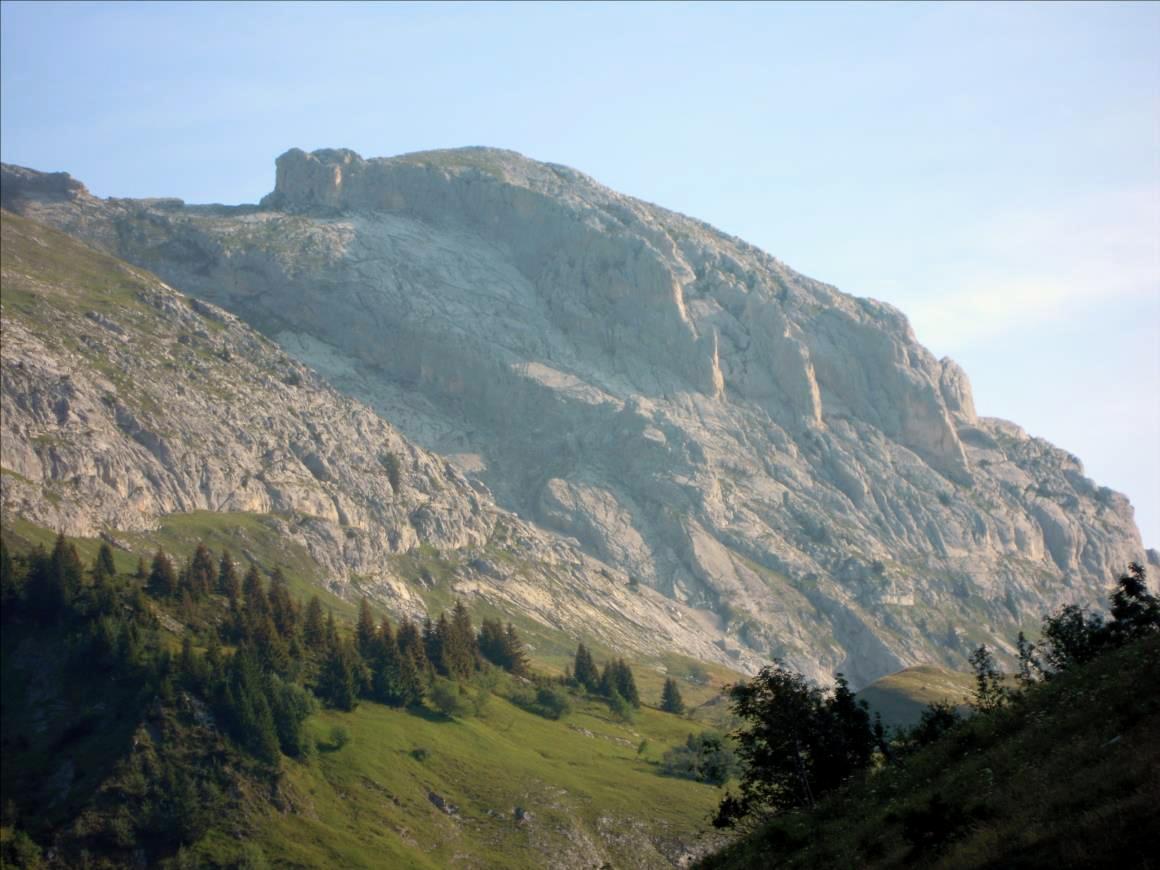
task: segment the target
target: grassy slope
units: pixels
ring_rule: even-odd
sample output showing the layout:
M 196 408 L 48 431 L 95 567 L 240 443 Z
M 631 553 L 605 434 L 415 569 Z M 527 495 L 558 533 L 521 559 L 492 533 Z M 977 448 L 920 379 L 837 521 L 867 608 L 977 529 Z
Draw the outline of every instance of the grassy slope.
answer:
M 889 726 L 908 726 L 917 723 L 923 709 L 931 703 L 945 701 L 961 706 L 967 703 L 974 689 L 974 679 L 972 675 L 930 665 L 923 665 L 909 668 L 881 678 L 858 692 L 859 699 L 867 701 L 873 711 L 880 713 L 885 724 Z
M 1160 826 L 1160 674 L 1160 637 L 1105 655 L 1090 666 L 1035 689 L 996 716 L 976 718 L 901 766 L 886 769 L 819 805 L 816 813 L 784 815 L 736 846 L 704 863 L 704 867 L 884 867 L 935 866 L 952 868 L 1078 866 L 1159 867 L 1150 837 Z M 904 836 L 908 819 L 914 836 Z
M 548 855 L 573 853 L 581 842 L 597 842 L 615 865 L 663 866 L 703 834 L 716 841 L 707 824 L 721 794 L 718 788 L 658 775 L 656 763 L 666 749 L 684 742 L 686 735 L 723 722 L 724 710 L 716 700 L 729 672 L 677 658 L 634 667 L 645 703 L 659 701 L 663 663 L 678 678 L 684 697 L 694 710 L 688 719 L 643 708 L 632 724 L 615 722 L 602 702 L 579 701 L 573 714 L 559 722 L 544 720 L 493 694 L 480 716 L 451 722 L 432 712 L 421 716 L 364 701 L 353 713 L 321 711 L 308 724 L 324 751 L 306 764 L 285 759 L 286 790 L 295 810 L 280 814 L 259 801 L 247 807 L 247 818 L 258 821 L 253 838 L 278 866 L 441 867 L 453 861 L 464 866 L 544 866 Z M 184 556 L 202 539 L 215 553 L 227 545 L 237 558 L 252 558 L 264 569 L 281 566 L 298 594 L 315 591 L 316 569 L 305 554 L 281 546 L 269 516 L 203 513 L 167 516 L 157 531 L 116 537 L 130 549 L 114 551 L 119 571 L 129 572 L 157 546 Z M 90 788 L 79 788 L 60 809 L 60 822 L 76 813 L 122 752 L 139 716 L 130 712 L 104 740 L 88 738 L 72 748 L 86 754 L 84 768 L 95 772 Z M 5 760 L 5 794 L 19 792 L 61 767 L 51 748 L 58 738 L 51 728 L 16 764 Z M 15 552 L 37 543 L 50 547 L 55 533 L 18 519 L 5 517 L 4 540 Z M 236 839 L 219 831 L 200 846 L 206 857 L 225 865 L 237 853 Z M 562 670 L 564 638 L 551 638 L 546 659 L 533 655 L 533 667 L 544 673 Z M 5 669 L 5 709 L 24 708 L 30 680 L 12 680 Z M 51 727 L 61 731 L 92 705 L 79 694 Z M 323 592 L 342 623 L 353 618 L 354 606 Z M 434 791 L 461 809 L 454 818 L 438 810 L 427 796 Z M 99 540 L 71 539 L 87 564 L 95 557 Z M 331 729 L 341 724 L 353 738 L 341 749 L 331 748 Z M 512 813 L 517 805 L 531 813 L 531 821 L 517 824 Z M 127 695 L 106 700 L 111 709 L 133 702 Z M 429 754 L 421 761 L 410 754 L 421 747 Z M 99 697 L 105 687 L 88 686 Z

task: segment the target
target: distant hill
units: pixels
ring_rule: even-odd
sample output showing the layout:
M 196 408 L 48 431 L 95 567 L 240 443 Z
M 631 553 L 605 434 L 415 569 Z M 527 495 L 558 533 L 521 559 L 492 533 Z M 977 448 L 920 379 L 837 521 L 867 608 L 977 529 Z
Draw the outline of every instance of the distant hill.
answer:
M 867 702 L 872 710 L 881 714 L 884 724 L 892 726 L 908 726 L 917 722 L 923 709 L 929 704 L 942 701 L 961 706 L 966 704 L 974 688 L 974 681 L 972 675 L 931 665 L 923 665 L 909 668 L 881 678 L 858 692 L 858 698 Z

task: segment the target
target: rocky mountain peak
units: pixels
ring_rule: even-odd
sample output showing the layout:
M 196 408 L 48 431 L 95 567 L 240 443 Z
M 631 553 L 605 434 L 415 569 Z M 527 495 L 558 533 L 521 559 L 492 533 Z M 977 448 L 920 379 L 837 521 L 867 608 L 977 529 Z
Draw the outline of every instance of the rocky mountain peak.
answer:
M 458 149 L 370 159 L 339 149 L 280 156 L 274 191 L 256 208 L 217 211 L 139 201 L 24 197 L 19 209 L 156 272 L 173 286 L 236 313 L 340 388 L 364 400 L 421 445 L 442 454 L 495 494 L 498 501 L 665 594 L 724 620 L 730 636 L 759 654 L 782 656 L 821 677 L 839 667 L 858 681 L 931 657 L 955 664 L 979 637 L 1003 639 L 1063 600 L 1100 601 L 1104 585 L 1131 559 L 1145 558 L 1127 499 L 1087 480 L 1075 458 L 1005 422 L 977 416 L 968 377 L 951 359 L 939 360 L 918 343 L 902 312 L 801 275 L 759 249 L 691 218 L 612 191 L 580 173 L 494 149 Z

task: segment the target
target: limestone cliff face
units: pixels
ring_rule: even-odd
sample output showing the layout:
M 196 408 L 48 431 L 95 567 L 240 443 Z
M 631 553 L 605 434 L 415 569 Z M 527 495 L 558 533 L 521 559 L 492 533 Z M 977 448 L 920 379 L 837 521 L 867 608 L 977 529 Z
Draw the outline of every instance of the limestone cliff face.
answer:
M 0 492 L 6 521 L 17 517 L 74 535 L 95 536 L 153 528 L 165 514 L 198 511 L 258 513 L 274 519 L 281 537 L 305 546 L 334 592 L 346 593 L 356 575 L 381 603 L 412 616 L 424 614 L 421 592 L 398 575 L 391 557 L 420 547 L 435 548 L 457 567 L 452 592 L 531 616 L 546 625 L 649 656 L 679 651 L 746 670 L 757 663 L 691 610 L 647 590 L 630 590 L 628 575 L 583 554 L 574 544 L 543 532 L 497 507 L 484 485 L 470 482 L 446 460 L 412 444 L 370 409 L 333 391 L 313 373 L 225 310 L 184 296 L 143 271 L 96 252 L 44 226 L 3 213 L 2 365 L 0 369 Z
M 1144 555 L 1127 500 L 1088 481 L 1078 460 L 1002 421 L 977 418 L 966 373 L 919 346 L 901 312 L 799 275 L 771 256 L 690 218 L 617 194 L 575 171 L 491 149 L 467 149 L 366 160 L 349 151 L 288 152 L 278 159 L 275 190 L 257 207 L 189 207 L 173 201 L 97 200 L 80 189 L 45 195 L 27 170 L 5 170 L 6 206 L 56 225 L 239 315 L 337 387 L 366 401 L 411 439 L 440 453 L 495 493 L 497 500 L 675 599 L 725 616 L 733 639 L 760 655 L 781 656 L 819 676 L 842 668 L 858 682 L 923 659 L 957 660 L 979 639 L 1009 640 L 1018 626 L 1065 600 L 1097 600 L 1117 570 Z

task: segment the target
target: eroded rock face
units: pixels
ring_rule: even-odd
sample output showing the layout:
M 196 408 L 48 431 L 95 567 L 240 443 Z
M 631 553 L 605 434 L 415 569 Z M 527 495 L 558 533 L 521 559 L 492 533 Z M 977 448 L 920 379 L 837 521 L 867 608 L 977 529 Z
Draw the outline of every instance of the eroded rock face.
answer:
M 588 551 L 671 597 L 724 616 L 735 645 L 788 659 L 816 675 L 844 669 L 856 682 L 931 657 L 954 663 L 981 636 L 1005 642 L 1027 621 L 1065 600 L 1096 600 L 1117 571 L 1144 555 L 1127 500 L 1086 480 L 1078 460 L 1002 421 L 976 417 L 967 376 L 952 360 L 937 360 L 917 342 L 901 312 L 799 275 L 771 256 L 690 218 L 617 194 L 575 171 L 491 149 L 465 149 L 367 161 L 350 151 L 288 152 L 278 160 L 276 188 L 259 207 L 180 207 L 171 203 L 23 196 L 18 208 L 158 273 L 175 287 L 228 309 L 263 331 L 337 387 L 366 401 L 413 440 L 446 456 L 489 487 L 501 504 L 576 540 Z
M 384 605 L 416 617 L 425 612 L 420 592 L 397 573 L 392 557 L 424 545 L 450 555 L 461 567 L 453 581 L 455 593 L 484 599 L 505 610 L 529 614 L 546 625 L 650 656 L 678 650 L 750 670 L 759 662 L 752 654 L 738 664 L 720 647 L 724 635 L 694 611 L 646 590 L 629 589 L 629 576 L 498 508 L 484 484 L 470 481 L 444 458 L 417 447 L 367 407 L 330 389 L 318 376 L 221 308 L 182 296 L 148 273 L 101 255 L 46 227 L 5 213 L 3 220 L 3 347 L 0 370 L 0 487 L 4 513 L 82 537 L 154 528 L 166 514 L 196 511 L 243 512 L 272 517 L 282 538 L 303 545 L 322 570 L 324 582 L 341 594 L 356 575 Z M 397 489 L 388 469 L 390 455 L 398 465 Z

